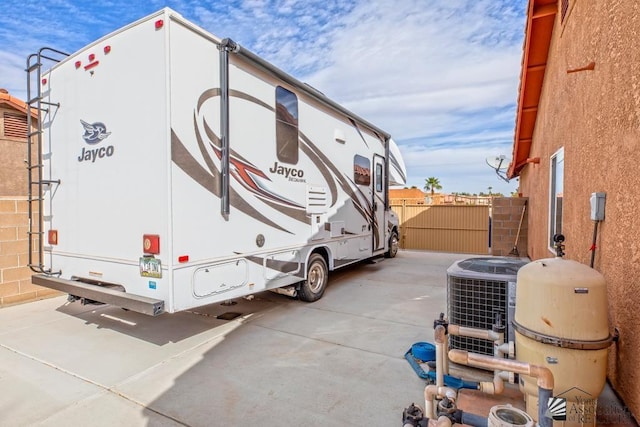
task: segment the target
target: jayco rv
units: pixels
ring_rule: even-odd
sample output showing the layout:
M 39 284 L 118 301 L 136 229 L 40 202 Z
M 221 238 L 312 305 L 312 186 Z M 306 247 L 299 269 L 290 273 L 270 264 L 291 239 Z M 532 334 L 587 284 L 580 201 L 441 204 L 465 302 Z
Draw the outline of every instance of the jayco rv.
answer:
M 404 183 L 404 163 L 390 135 L 327 98 L 322 93 L 288 75 L 231 40 L 218 38 L 166 8 L 98 40 L 70 56 L 46 47 L 27 59 L 28 104 L 37 117 L 31 135 L 35 160 L 29 164 L 30 217 L 33 249 L 29 265 L 35 272 L 33 283 L 68 293 L 70 300 L 97 301 L 152 315 L 183 310 L 277 288 L 308 302 L 322 297 L 330 271 L 368 258 L 395 255 L 398 245 L 398 222 L 388 204 L 388 183 Z M 54 61 L 46 71 L 42 64 Z

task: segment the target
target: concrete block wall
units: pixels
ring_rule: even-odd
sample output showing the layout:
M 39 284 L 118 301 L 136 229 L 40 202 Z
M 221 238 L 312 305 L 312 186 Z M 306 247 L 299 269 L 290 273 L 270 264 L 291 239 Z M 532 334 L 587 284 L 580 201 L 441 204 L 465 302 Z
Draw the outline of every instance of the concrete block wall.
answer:
M 515 245 L 519 226 L 524 206 L 528 199 L 520 197 L 505 197 L 501 198 L 493 198 L 492 207 L 491 253 L 495 256 L 509 256 Z M 520 257 L 527 257 L 528 235 L 527 231 L 528 213 L 528 209 L 525 209 L 517 245 L 518 252 Z
M 4 306 L 61 294 L 56 291 L 31 284 L 32 271 L 27 267 L 29 251 L 28 237 L 28 206 L 26 197 L 0 197 L 0 306 Z

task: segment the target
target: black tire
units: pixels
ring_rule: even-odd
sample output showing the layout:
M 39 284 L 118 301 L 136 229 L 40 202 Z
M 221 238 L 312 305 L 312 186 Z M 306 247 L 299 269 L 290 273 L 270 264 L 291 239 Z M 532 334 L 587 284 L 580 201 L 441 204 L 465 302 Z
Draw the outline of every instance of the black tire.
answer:
M 398 238 L 398 234 L 394 231 L 393 230 L 389 239 L 389 250 L 385 253 L 385 257 L 388 258 L 394 258 L 396 255 L 398 251 L 398 245 L 399 243 Z
M 299 295 L 299 299 L 306 302 L 313 302 L 319 300 L 322 296 L 326 288 L 328 281 L 328 268 L 325 259 L 319 254 L 312 254 L 309 259 L 307 270 L 307 279 L 302 282 L 298 293 Z

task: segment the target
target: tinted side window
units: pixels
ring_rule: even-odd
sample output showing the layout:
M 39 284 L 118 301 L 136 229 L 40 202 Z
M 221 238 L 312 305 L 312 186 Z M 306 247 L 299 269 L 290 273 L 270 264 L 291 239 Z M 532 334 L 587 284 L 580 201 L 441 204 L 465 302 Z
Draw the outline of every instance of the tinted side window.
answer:
M 370 185 L 371 174 L 370 167 L 370 163 L 369 159 L 359 155 L 355 155 L 354 160 L 354 180 L 356 184 L 361 185 Z
M 383 169 L 381 164 L 376 164 L 376 175 L 375 179 L 376 187 L 376 192 L 380 192 L 379 193 L 383 191 Z
M 298 162 L 298 103 L 297 96 L 292 92 L 282 87 L 278 86 L 276 89 L 276 147 L 278 160 L 284 163 L 295 164 Z

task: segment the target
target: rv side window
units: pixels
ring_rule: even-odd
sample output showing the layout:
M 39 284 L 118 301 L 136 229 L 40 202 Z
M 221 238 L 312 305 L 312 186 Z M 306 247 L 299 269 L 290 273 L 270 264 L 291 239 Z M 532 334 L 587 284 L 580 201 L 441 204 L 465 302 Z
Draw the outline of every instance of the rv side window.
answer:
M 376 166 L 375 164 L 376 168 L 375 174 L 376 172 L 375 180 L 376 192 L 381 192 L 383 191 L 383 187 L 382 183 L 383 179 L 383 173 L 382 164 L 377 163 Z
M 355 155 L 354 160 L 354 180 L 356 184 L 360 185 L 364 185 L 368 186 L 370 183 L 370 178 L 371 174 L 370 169 L 370 163 L 369 159 L 359 155 Z
M 298 162 L 298 101 L 296 95 L 292 92 L 282 87 L 276 86 L 276 147 L 278 160 L 284 163 L 295 164 Z

